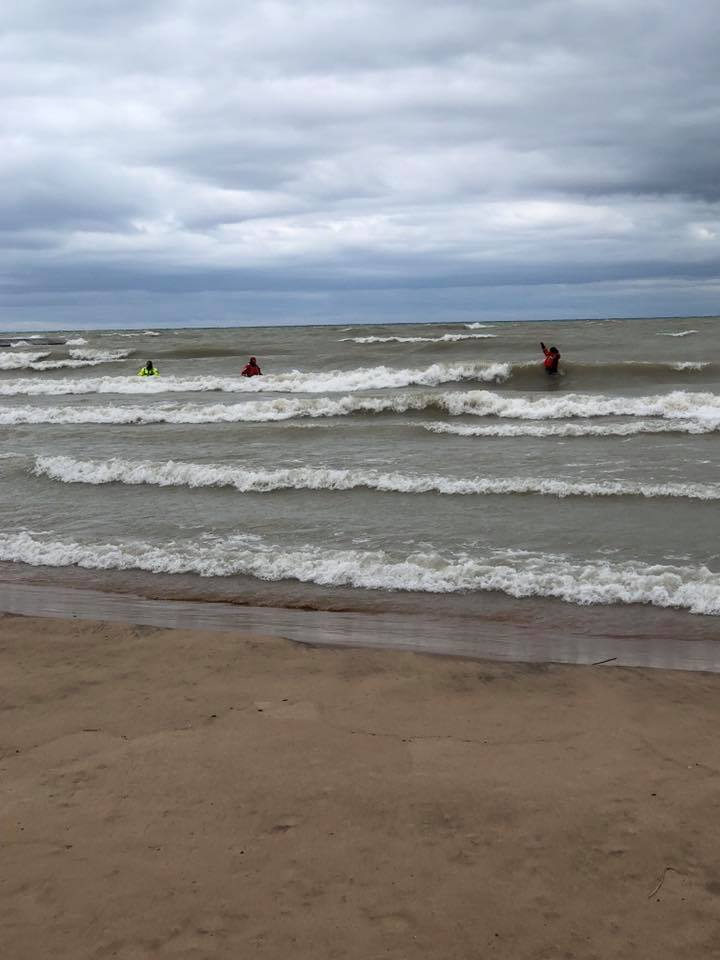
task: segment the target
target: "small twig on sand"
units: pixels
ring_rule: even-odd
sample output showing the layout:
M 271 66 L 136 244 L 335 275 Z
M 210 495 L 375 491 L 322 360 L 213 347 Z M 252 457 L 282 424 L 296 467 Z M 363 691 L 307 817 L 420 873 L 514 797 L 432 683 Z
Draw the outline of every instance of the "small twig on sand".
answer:
M 609 658 L 598 661 L 592 663 L 592 665 L 600 665 L 608 663 L 616 660 L 618 658 L 616 657 L 609 657 Z
M 666 875 L 668 871 L 672 871 L 677 872 L 672 866 L 665 866 L 663 870 L 662 874 L 658 882 L 651 892 L 648 895 L 648 899 L 652 898 L 660 889 L 664 882 Z

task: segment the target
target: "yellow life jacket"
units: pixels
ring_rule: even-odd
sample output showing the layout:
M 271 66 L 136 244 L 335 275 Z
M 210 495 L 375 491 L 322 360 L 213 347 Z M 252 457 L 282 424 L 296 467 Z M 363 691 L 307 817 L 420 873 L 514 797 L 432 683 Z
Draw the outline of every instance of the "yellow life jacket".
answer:
M 139 376 L 154 376 L 159 375 L 159 370 L 153 367 L 152 370 L 148 370 L 147 367 L 142 367 L 137 374 Z

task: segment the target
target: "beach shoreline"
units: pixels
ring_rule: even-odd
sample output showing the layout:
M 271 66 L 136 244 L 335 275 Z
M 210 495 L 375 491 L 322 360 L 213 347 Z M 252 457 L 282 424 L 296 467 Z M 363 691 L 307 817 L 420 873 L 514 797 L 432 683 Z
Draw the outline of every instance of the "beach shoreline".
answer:
M 716 675 L 675 671 L 485 662 L 364 648 L 325 648 L 273 638 L 246 621 L 242 632 L 5 615 L 0 618 L 0 688 L 3 707 L 0 908 L 5 952 L 15 960 L 83 960 L 100 957 L 267 958 L 477 958 L 690 958 L 716 956 L 720 845 L 716 806 L 720 750 L 716 739 L 718 682 Z
M 170 596 L 152 596 L 20 579 L 0 582 L 0 614 L 98 621 L 175 629 L 190 627 L 203 630 L 235 630 L 246 636 L 256 633 L 315 646 L 359 647 L 503 662 L 602 665 L 713 672 L 720 672 L 720 644 L 714 619 L 649 608 L 598 607 L 588 609 L 555 602 L 520 601 L 500 596 L 488 597 L 486 606 L 469 613 L 451 606 L 431 612 L 428 608 L 393 610 L 332 607 L 254 605 L 251 601 Z

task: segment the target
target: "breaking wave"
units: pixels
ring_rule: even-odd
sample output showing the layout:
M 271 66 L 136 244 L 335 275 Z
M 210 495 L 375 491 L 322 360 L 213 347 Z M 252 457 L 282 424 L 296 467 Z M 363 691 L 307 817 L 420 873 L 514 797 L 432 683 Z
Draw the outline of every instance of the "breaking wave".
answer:
M 667 420 L 652 421 L 640 420 L 638 421 L 602 423 L 549 423 L 495 424 L 487 426 L 477 426 L 470 424 L 449 424 L 442 421 L 420 424 L 426 430 L 433 433 L 470 437 L 555 437 L 559 438 L 580 437 L 627 437 L 641 434 L 686 433 L 697 434 L 711 432 L 716 428 L 712 425 L 704 425 L 695 421 Z
M 408 337 L 394 336 L 372 336 L 340 338 L 339 342 L 352 342 L 362 344 L 389 343 L 439 343 L 465 341 L 470 340 L 495 338 L 496 334 L 447 334 L 437 337 L 430 337 L 412 336 Z
M 435 386 L 443 383 L 468 381 L 499 383 L 510 377 L 510 365 L 502 363 L 483 364 L 469 363 L 436 364 L 424 369 L 394 369 L 382 366 L 321 373 L 291 371 L 287 373 L 250 378 L 237 377 L 233 378 L 204 375 L 192 377 L 161 376 L 156 378 L 120 377 L 106 377 L 39 381 L 31 380 L 10 380 L 0 383 L 0 395 L 63 395 L 97 393 L 118 394 L 148 394 L 204 392 L 254 393 L 263 392 L 324 393 L 396 388 L 414 385 Z M 84 351 L 89 359 L 59 362 L 91 364 L 119 361 L 130 351 Z M 102 355 L 102 359 L 90 357 L 91 353 Z
M 331 549 L 307 545 L 289 548 L 246 537 L 204 537 L 188 541 L 87 543 L 46 538 L 24 531 L 0 534 L 0 560 L 55 567 L 77 566 L 88 569 L 133 569 L 170 574 L 194 573 L 206 577 L 245 575 L 268 581 L 294 580 L 328 586 L 351 586 L 355 588 L 443 593 L 475 591 L 499 591 L 517 598 L 535 596 L 556 598 L 575 604 L 643 603 L 661 607 L 682 607 L 695 614 L 720 615 L 720 575 L 703 566 L 647 564 L 638 561 L 612 562 L 602 559 L 578 561 L 559 554 L 536 554 L 514 551 L 491 551 L 483 555 L 441 553 L 429 548 L 398 557 L 383 551 Z
M 119 361 L 126 358 L 134 352 L 130 349 L 102 350 L 89 348 L 87 349 L 72 349 L 68 352 L 71 358 L 79 360 L 94 361 L 98 363 Z
M 661 332 L 657 334 L 658 336 L 679 337 L 683 337 L 697 333 L 697 330 L 684 330 L 686 331 L 674 332 Z
M 70 356 L 66 359 L 48 360 L 51 352 L 28 352 L 0 353 L 0 370 L 25 370 L 42 372 L 63 369 L 75 369 L 107 363 L 117 362 L 125 358 L 130 351 L 99 351 L 74 349 L 69 351 Z M 0 394 L 13 395 L 17 393 L 61 393 L 65 391 L 53 389 L 55 383 L 63 383 L 68 381 L 3 381 Z M 26 384 L 26 387 L 18 389 L 17 385 Z
M 32 369 L 32 367 L 44 358 L 50 356 L 50 352 L 28 352 L 0 353 L 0 370 L 25 369 Z
M 356 367 L 347 370 L 307 371 L 294 370 L 252 378 L 202 374 L 194 376 L 165 375 L 155 378 L 138 378 L 134 375 L 51 379 L 4 380 L 0 385 L 0 395 L 141 394 L 212 392 L 239 393 L 294 393 L 325 394 L 397 389 L 413 386 L 439 386 L 446 383 L 476 383 L 509 384 L 513 387 L 535 392 L 548 386 L 548 379 L 537 361 L 521 362 L 440 362 L 417 368 L 395 368 L 387 366 Z M 689 375 L 693 381 L 717 377 L 717 365 L 706 361 L 679 361 L 663 363 L 626 361 L 615 363 L 570 362 L 564 365 L 552 386 L 579 385 L 584 388 L 609 389 L 638 380 L 647 380 L 649 384 L 683 382 L 678 374 Z M 70 349 L 68 359 L 46 359 L 50 354 L 46 352 L 0 353 L 0 369 L 43 371 L 77 368 L 121 362 L 134 352 L 130 349 L 101 350 L 89 348 Z
M 673 421 L 695 421 L 701 433 L 720 428 L 720 395 L 677 391 L 667 394 L 639 397 L 573 394 L 546 394 L 531 398 L 480 390 L 466 392 L 424 393 L 406 393 L 369 397 L 350 395 L 337 398 L 283 398 L 227 404 L 167 403 L 144 406 L 30 407 L 0 409 L 0 424 L 59 423 L 103 423 L 112 424 L 268 422 L 307 417 L 311 418 L 338 417 L 356 414 L 405 413 L 411 411 L 437 410 L 451 416 L 466 415 L 538 421 L 559 419 L 616 416 L 656 417 Z
M 464 325 L 466 329 L 474 330 L 479 329 L 485 329 L 491 325 L 478 322 L 469 323 Z
M 62 482 L 94 484 L 121 483 L 135 485 L 198 487 L 229 487 L 243 493 L 254 492 L 262 493 L 283 490 L 343 491 L 360 488 L 383 492 L 410 494 L 435 493 L 447 495 L 517 495 L 532 494 L 560 497 L 580 496 L 601 497 L 629 496 L 696 499 L 708 501 L 720 499 L 720 485 L 691 483 L 642 483 L 622 481 L 582 481 L 551 478 L 532 478 L 524 477 L 494 478 L 478 477 L 465 479 L 438 475 L 412 475 L 371 470 L 301 467 L 273 469 L 250 469 L 211 463 L 132 461 L 115 458 L 104 461 L 84 461 L 64 456 L 36 457 L 34 473 Z
M 88 342 L 85 338 L 81 337 L 77 337 L 66 341 L 66 345 L 69 347 L 85 346 Z

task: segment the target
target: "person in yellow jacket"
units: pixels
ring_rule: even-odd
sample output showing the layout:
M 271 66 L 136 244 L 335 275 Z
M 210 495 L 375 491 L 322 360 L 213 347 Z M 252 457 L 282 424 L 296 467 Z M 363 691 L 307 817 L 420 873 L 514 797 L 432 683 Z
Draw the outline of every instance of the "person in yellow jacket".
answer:
M 155 376 L 159 375 L 159 371 L 154 365 L 152 360 L 148 360 L 145 365 L 145 366 L 140 369 L 137 374 L 139 376 Z

